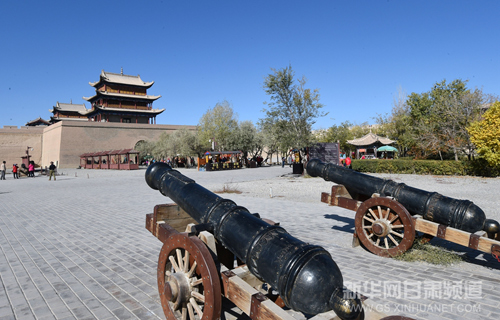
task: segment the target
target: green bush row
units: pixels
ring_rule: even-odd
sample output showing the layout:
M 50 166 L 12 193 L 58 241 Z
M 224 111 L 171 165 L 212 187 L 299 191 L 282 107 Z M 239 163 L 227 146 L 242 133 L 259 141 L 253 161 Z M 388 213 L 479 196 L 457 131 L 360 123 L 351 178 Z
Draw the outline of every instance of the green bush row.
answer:
M 352 160 L 352 169 L 360 172 L 379 173 L 391 173 L 414 174 L 445 175 L 455 175 L 464 176 L 466 175 L 492 177 L 500 176 L 500 167 L 491 168 L 483 159 L 479 159 L 471 161 L 450 161 L 428 160 L 398 160 Z

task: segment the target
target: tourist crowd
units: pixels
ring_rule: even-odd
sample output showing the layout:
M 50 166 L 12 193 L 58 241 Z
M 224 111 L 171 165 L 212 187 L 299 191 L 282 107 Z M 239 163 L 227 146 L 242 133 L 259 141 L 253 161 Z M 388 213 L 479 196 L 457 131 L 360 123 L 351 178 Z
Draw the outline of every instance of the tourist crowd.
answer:
M 13 163 L 11 171 L 14 179 L 19 179 L 21 174 L 27 177 L 35 177 L 35 165 L 34 161 L 29 161 L 28 166 L 23 163 L 20 168 L 17 163 Z M 0 165 L 0 180 L 6 180 L 5 175 L 6 177 L 7 169 L 6 161 L 3 161 Z M 49 171 L 49 179 L 50 181 L 53 175 L 54 179 L 56 181 L 55 175 L 56 167 L 52 161 L 48 169 Z

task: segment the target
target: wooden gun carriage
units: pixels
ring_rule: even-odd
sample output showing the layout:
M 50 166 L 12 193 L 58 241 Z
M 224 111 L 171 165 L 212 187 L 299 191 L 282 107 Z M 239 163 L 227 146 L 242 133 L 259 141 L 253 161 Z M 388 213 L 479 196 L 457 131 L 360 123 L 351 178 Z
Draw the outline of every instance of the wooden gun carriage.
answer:
M 168 320 L 213 320 L 221 318 L 222 295 L 249 317 L 258 320 L 270 319 L 293 320 L 293 315 L 281 308 L 285 306 L 315 316 L 311 319 L 381 319 L 386 316 L 373 308 L 363 309 L 363 305 L 372 303 L 356 293 L 354 298 L 346 298 L 342 288 L 342 277 L 335 263 L 323 248 L 305 243 L 292 237 L 275 223 L 250 213 L 230 200 L 220 198 L 164 164 L 154 164 L 146 171 L 146 180 L 151 187 L 172 198 L 177 204 L 156 205 L 154 213 L 146 215 L 146 228 L 163 243 L 158 262 L 157 275 L 159 295 L 164 312 Z M 214 227 L 209 221 L 219 221 Z M 389 319 L 408 319 L 396 316 Z M 278 275 L 278 281 L 273 280 Z M 258 236 L 253 237 L 252 232 Z
M 196 221 L 176 204 L 161 204 L 154 207 L 154 213 L 146 215 L 146 228 L 164 244 L 160 252 L 157 272 L 158 288 L 162 305 L 166 318 L 170 320 L 201 319 L 213 320 L 222 318 L 222 313 L 226 312 L 223 318 L 227 319 L 284 320 L 296 320 L 297 316 L 293 311 L 284 309 L 283 300 L 264 283 L 252 274 L 246 265 L 235 262 L 233 254 L 218 244 L 213 235 L 207 231 L 196 231 Z M 399 316 L 390 316 L 378 311 L 375 304 L 367 297 L 361 296 L 365 311 L 361 319 L 370 320 L 411 320 L 410 318 Z M 171 285 L 165 281 L 166 277 L 176 278 L 176 272 L 189 279 L 190 283 L 183 283 L 178 280 L 177 287 L 172 290 Z M 340 319 L 333 310 L 313 316 L 310 320 L 333 320 Z M 181 300 L 175 300 L 173 296 L 179 296 L 178 287 L 190 298 L 185 300 L 183 309 Z M 223 303 L 223 299 L 227 299 L 228 303 Z M 270 224 L 276 224 L 268 219 Z
M 343 183 L 332 186 L 331 193 L 321 193 L 321 201 L 336 206 L 351 210 L 356 212 L 354 222 L 355 228 L 353 245 L 361 243 L 367 250 L 379 256 L 388 257 L 398 256 L 412 247 L 416 232 L 420 232 L 429 237 L 437 237 L 454 243 L 490 254 L 499 260 L 500 252 L 500 239 L 499 224 L 494 220 L 486 219 L 482 210 L 469 201 L 449 198 L 436 193 L 432 193 L 360 173 L 331 164 L 324 164 L 317 160 L 311 160 L 307 165 L 308 173 L 314 176 L 320 176 L 329 181 Z M 357 183 L 365 184 L 358 188 Z

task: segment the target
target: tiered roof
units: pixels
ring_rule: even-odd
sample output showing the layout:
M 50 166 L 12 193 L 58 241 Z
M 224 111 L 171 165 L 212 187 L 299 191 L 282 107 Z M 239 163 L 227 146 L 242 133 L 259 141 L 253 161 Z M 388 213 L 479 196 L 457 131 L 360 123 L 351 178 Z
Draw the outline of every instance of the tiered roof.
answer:
M 82 115 L 86 115 L 90 110 L 86 108 L 84 104 L 61 103 L 57 102 L 53 108 L 54 109 L 48 110 L 53 113 L 56 111 L 70 112 L 74 112 L 78 113 Z
M 138 76 L 124 75 L 122 70 L 120 74 L 106 72 L 102 69 L 99 81 L 95 82 L 89 82 L 90 85 L 96 88 L 96 94 L 90 97 L 83 97 L 84 100 L 91 102 L 95 101 L 100 97 L 111 98 L 115 98 L 119 100 L 129 99 L 139 101 L 153 102 L 161 97 L 161 95 L 131 94 L 125 93 L 111 92 L 98 90 L 99 87 L 104 84 L 112 84 L 125 85 L 146 88 L 150 88 L 154 83 L 154 81 L 149 82 L 145 82 Z M 162 113 L 165 109 L 142 110 L 126 109 L 128 111 L 135 113 L 143 113 L 158 114 Z M 124 111 L 124 109 L 108 108 L 102 106 L 98 106 L 94 109 L 98 109 L 112 111 Z
M 144 87 L 149 88 L 154 84 L 154 81 L 149 82 L 145 82 L 141 79 L 139 75 L 135 76 L 128 75 L 124 75 L 122 70 L 121 74 L 106 72 L 102 69 L 100 77 L 100 80 L 96 82 L 88 82 L 91 86 L 95 87 L 99 86 L 102 82 L 127 85 Z

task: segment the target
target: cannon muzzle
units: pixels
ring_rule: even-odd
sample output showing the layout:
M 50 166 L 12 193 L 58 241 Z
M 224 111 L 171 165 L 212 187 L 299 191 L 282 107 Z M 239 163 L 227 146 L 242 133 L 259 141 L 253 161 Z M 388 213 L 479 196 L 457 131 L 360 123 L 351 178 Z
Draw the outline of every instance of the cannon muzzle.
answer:
M 421 215 L 424 219 L 465 231 L 473 233 L 482 229 L 485 224 L 486 216 L 482 209 L 469 200 L 460 200 L 444 196 L 436 192 L 430 192 L 408 186 L 403 183 L 397 183 L 391 180 L 386 180 L 361 173 L 330 163 L 324 163 L 317 159 L 310 160 L 306 167 L 308 174 L 314 177 L 321 177 L 327 181 L 331 181 L 335 183 L 344 185 L 350 193 L 362 195 L 369 197 L 376 193 L 382 196 L 387 196 L 392 197 L 401 204 L 412 214 L 416 214 Z
M 201 186 L 164 163 L 155 163 L 148 167 L 146 174 L 146 180 L 149 186 L 171 199 L 199 223 L 209 224 L 213 227 L 214 235 L 218 242 L 228 249 L 246 264 L 253 274 L 276 289 L 287 306 L 295 310 L 310 314 L 325 312 L 333 309 L 341 319 L 357 319 L 361 311 L 361 301 L 357 298 L 346 298 L 346 293 L 341 272 L 329 253 L 322 247 L 305 243 L 293 237 L 280 227 L 271 225 L 249 212 L 246 208 L 239 206 L 231 200 L 222 198 Z

